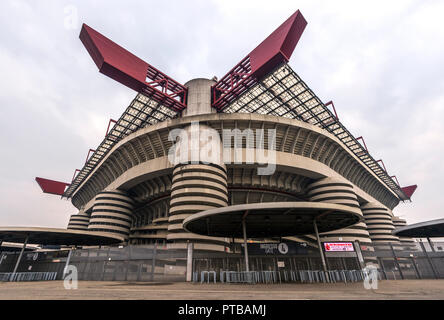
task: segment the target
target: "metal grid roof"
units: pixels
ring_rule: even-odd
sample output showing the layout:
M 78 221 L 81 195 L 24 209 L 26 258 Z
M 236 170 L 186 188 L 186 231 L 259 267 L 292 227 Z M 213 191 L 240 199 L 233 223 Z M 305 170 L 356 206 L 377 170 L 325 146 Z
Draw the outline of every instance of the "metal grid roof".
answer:
M 91 173 L 111 149 L 117 143 L 125 137 L 143 127 L 174 118 L 178 115 L 178 112 L 172 110 L 141 93 L 139 93 L 127 108 L 120 118 L 116 122 L 97 149 L 87 161 L 85 165 L 74 179 L 63 195 L 69 199 L 82 183 Z
M 225 113 L 256 113 L 276 116 L 300 120 L 327 130 L 334 135 L 345 144 L 348 149 L 358 158 L 398 196 L 402 200 L 406 200 L 410 199 L 404 193 L 399 186 L 345 127 L 337 118 L 306 84 L 291 68 L 288 64 L 283 64 L 261 80 L 254 86 L 222 111 Z
M 247 91 L 241 95 L 221 112 L 228 113 L 258 113 L 300 120 L 327 130 L 338 138 L 358 158 L 402 200 L 409 200 L 398 185 L 337 118 L 296 73 L 292 69 L 288 64 L 283 64 L 259 81 Z M 113 127 L 65 192 L 63 197 L 71 197 L 81 184 L 90 174 L 114 145 L 123 138 L 143 127 L 177 117 L 179 113 L 168 108 L 143 94 L 139 93 Z

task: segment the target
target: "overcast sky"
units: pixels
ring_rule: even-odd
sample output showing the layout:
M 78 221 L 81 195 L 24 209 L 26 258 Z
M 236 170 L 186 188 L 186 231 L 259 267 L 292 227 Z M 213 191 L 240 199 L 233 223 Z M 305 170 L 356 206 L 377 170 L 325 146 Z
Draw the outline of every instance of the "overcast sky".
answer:
M 81 168 L 89 149 L 97 147 L 103 138 L 110 118 L 118 118 L 135 95 L 133 91 L 100 74 L 78 38 L 82 22 L 89 25 L 180 82 L 184 83 L 192 78 L 222 76 L 228 71 L 296 10 L 300 9 L 309 23 L 290 61 L 291 66 L 324 102 L 333 100 L 342 122 L 356 137 L 363 136 L 374 159 L 382 158 L 390 174 L 396 175 L 402 186 L 419 184 L 412 203 L 401 203 L 393 212 L 411 223 L 443 217 L 444 150 L 444 28 L 442 23 L 444 1 L 296 1 L 243 1 L 92 1 L 0 0 L 0 133 L 1 145 L 0 168 L 0 226 L 33 226 L 66 227 L 70 216 L 78 211 L 69 202 L 57 196 L 43 194 L 33 178 L 37 176 L 69 182 L 76 168 Z

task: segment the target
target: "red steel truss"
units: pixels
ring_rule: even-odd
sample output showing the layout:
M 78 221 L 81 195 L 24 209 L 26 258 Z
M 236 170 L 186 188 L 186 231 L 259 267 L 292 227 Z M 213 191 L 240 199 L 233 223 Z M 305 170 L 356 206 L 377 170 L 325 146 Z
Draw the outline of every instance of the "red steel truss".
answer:
M 307 24 L 305 19 L 299 10 L 298 10 L 271 34 L 257 47 L 251 52 L 226 75 L 212 87 L 212 105 L 219 111 L 221 111 L 234 101 L 238 97 L 255 85 L 260 78 L 270 72 L 277 66 L 285 62 L 288 62 Z
M 375 161 L 369 153 L 363 137 L 355 138 L 339 120 L 334 104 L 330 101 L 324 104 L 295 72 L 287 64 L 307 24 L 299 9 L 298 10 L 281 25 L 218 82 L 212 88 L 212 105 L 219 112 L 233 113 L 240 112 L 266 114 L 300 120 L 320 127 L 332 133 L 402 200 L 409 200 L 416 189 L 416 185 L 401 187 L 395 176 L 389 176 L 382 160 Z M 71 197 L 88 178 L 116 143 L 129 134 L 143 127 L 177 117 L 187 104 L 187 88 L 85 24 L 80 32 L 80 39 L 101 73 L 138 92 L 137 96 L 119 119 L 109 121 L 105 137 L 96 150 L 90 149 L 84 167 L 75 171 L 71 184 L 40 178 L 35 178 L 44 192 Z M 363 146 L 357 141 L 362 140 Z
M 67 183 L 51 180 L 38 177 L 34 178 L 44 193 L 63 196 L 66 187 L 70 185 L 71 184 Z
M 417 185 L 413 185 L 404 187 L 401 188 L 405 195 L 410 199 L 413 194 L 417 188 Z
M 300 120 L 319 127 L 326 130 L 334 135 L 380 179 L 397 195 L 400 200 L 409 200 L 409 198 L 403 191 L 398 182 L 393 180 L 393 176 L 389 176 L 385 168 L 382 168 L 379 164 L 370 154 L 362 137 L 355 138 L 343 124 L 339 121 L 335 109 L 333 109 L 334 113 L 324 104 L 299 76 L 294 72 L 288 64 L 283 64 L 262 78 L 251 88 L 247 90 L 240 96 L 234 99 L 222 112 L 227 113 L 255 113 L 264 114 Z M 363 145 L 357 141 L 362 139 Z
M 100 72 L 126 86 L 138 92 L 175 111 L 180 111 L 186 108 L 186 98 L 187 88 L 181 84 L 131 53 L 85 24 L 83 24 L 80 35 L 80 39 L 99 69 Z
M 178 113 L 164 106 L 140 92 L 127 108 L 122 115 L 117 121 L 111 119 L 108 124 L 107 133 L 104 139 L 90 157 L 90 153 L 92 148 L 88 154 L 86 163 L 81 170 L 76 170 L 71 184 L 65 192 L 63 196 L 68 198 L 72 196 L 77 189 L 89 176 L 97 166 L 113 147 L 117 143 L 122 139 L 132 133 L 145 126 L 161 122 L 177 117 Z M 114 125 L 110 127 L 112 122 Z

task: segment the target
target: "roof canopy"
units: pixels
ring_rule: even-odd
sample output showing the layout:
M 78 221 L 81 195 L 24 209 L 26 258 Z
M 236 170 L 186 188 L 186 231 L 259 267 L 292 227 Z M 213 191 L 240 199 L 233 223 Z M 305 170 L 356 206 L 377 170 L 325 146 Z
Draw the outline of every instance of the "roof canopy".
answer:
M 432 220 L 414 224 L 409 225 L 394 229 L 392 233 L 397 236 L 404 237 L 422 238 L 437 237 L 444 237 L 444 219 L 435 219 L 437 220 Z
M 242 237 L 242 219 L 245 219 L 248 238 L 278 237 L 314 234 L 314 230 L 313 221 L 316 219 L 319 232 L 326 232 L 347 227 L 354 224 L 358 223 L 362 218 L 357 209 L 348 206 L 328 203 L 304 202 L 272 202 L 268 203 L 257 203 L 242 205 L 237 205 L 207 210 L 193 215 L 185 219 L 183 223 L 184 229 L 193 233 L 210 236 L 223 237 Z
M 53 228 L 27 227 L 0 227 L 0 240 L 3 241 L 19 243 L 24 243 L 26 238 L 29 237 L 27 242 L 31 244 L 52 245 L 108 245 L 123 242 L 122 238 L 99 232 L 82 231 Z

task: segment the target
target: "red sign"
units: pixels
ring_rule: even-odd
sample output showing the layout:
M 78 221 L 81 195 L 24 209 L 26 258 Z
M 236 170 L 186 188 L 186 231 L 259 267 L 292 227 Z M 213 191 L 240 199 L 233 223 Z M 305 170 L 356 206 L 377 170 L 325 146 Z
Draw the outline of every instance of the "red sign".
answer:
M 325 242 L 327 243 L 322 243 L 324 244 L 324 248 L 326 252 L 338 252 L 336 251 L 345 252 L 343 251 L 351 252 L 349 251 L 353 252 L 354 250 L 353 243 L 351 242 Z

